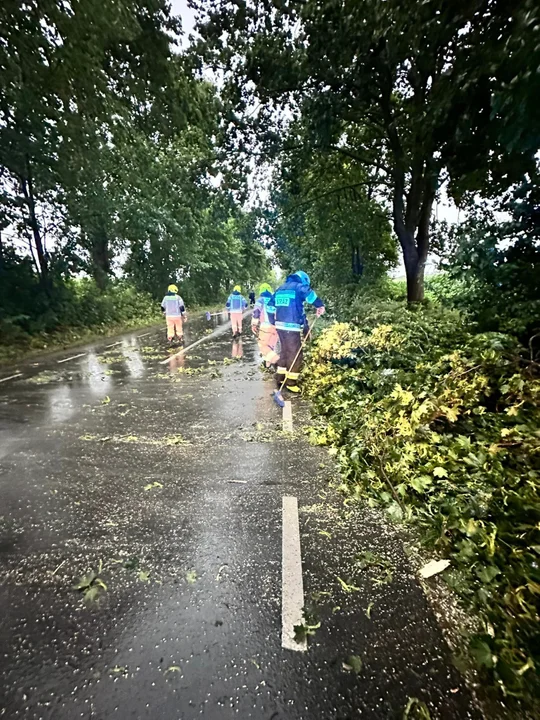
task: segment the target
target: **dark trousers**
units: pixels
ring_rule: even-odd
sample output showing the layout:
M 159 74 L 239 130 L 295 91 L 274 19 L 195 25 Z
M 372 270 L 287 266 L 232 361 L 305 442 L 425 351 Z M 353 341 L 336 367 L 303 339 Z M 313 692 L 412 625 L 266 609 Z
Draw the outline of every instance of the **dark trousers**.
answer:
M 302 333 L 282 330 L 278 330 L 278 334 L 281 346 L 280 357 L 276 375 L 276 379 L 279 388 L 286 376 L 285 387 L 298 385 L 300 370 L 303 363 L 303 352 L 301 349 L 295 361 L 295 358 L 302 344 Z

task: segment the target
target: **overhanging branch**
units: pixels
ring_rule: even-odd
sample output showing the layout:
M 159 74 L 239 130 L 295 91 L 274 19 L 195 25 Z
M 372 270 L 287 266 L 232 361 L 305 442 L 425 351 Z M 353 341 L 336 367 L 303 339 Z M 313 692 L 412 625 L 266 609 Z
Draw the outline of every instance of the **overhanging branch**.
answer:
M 305 200 L 294 205 L 293 207 L 278 213 L 276 219 L 290 214 L 299 208 L 312 204 L 326 197 L 348 190 L 364 186 L 372 186 L 374 182 L 366 181 L 368 180 L 359 182 L 338 187 L 316 196 Z M 381 184 L 388 184 L 386 183 L 378 183 Z

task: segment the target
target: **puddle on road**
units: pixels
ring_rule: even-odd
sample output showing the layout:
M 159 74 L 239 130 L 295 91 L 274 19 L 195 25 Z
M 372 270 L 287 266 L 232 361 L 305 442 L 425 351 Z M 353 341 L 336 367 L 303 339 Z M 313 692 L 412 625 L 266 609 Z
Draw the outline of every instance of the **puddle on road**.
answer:
M 55 425 L 70 421 L 84 406 L 93 405 L 96 398 L 110 397 L 114 400 L 118 390 L 129 384 L 153 377 L 151 373 L 158 370 L 158 363 L 167 353 L 164 329 L 160 329 L 140 339 L 135 334 L 125 337 L 110 347 L 98 345 L 91 347 L 83 357 L 75 359 L 57 369 L 55 360 L 27 364 L 26 370 L 31 375 L 21 378 L 23 387 L 14 385 L 3 388 L 4 396 L 2 406 L 11 408 L 6 417 L 10 432 L 29 423 L 48 423 Z M 175 379 L 184 382 L 189 375 L 196 375 L 204 371 L 198 369 L 198 365 L 205 362 L 206 352 L 177 357 L 171 360 L 168 377 L 179 369 L 184 375 Z M 203 316 L 190 321 L 186 329 L 186 342 L 202 337 L 207 329 L 213 330 L 227 321 L 225 316 L 214 317 L 209 324 Z M 215 370 L 208 377 L 217 378 L 221 374 Z M 47 363 L 54 366 L 47 369 Z

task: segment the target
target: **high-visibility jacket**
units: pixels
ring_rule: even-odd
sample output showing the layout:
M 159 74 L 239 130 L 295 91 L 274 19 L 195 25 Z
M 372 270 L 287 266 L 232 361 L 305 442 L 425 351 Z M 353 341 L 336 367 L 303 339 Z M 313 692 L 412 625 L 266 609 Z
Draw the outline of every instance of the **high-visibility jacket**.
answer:
M 182 316 L 185 312 L 185 307 L 183 299 L 178 294 L 174 293 L 168 293 L 163 299 L 161 306 L 162 310 L 165 312 L 166 316 L 174 317 L 178 317 Z
M 324 303 L 310 287 L 302 282 L 298 275 L 293 274 L 276 290 L 269 302 L 269 320 L 277 329 L 295 332 L 302 332 L 306 321 L 304 309 L 304 303 L 312 304 L 316 308 L 323 307 Z
M 269 313 L 275 313 L 275 309 L 271 304 L 272 293 L 268 291 L 264 291 L 256 300 L 253 312 L 253 320 L 260 320 L 260 327 L 262 328 L 271 326 L 272 324 L 269 317 Z
M 230 295 L 228 299 L 226 304 L 226 308 L 229 312 L 234 313 L 243 312 L 248 306 L 246 299 L 237 291 L 233 291 Z

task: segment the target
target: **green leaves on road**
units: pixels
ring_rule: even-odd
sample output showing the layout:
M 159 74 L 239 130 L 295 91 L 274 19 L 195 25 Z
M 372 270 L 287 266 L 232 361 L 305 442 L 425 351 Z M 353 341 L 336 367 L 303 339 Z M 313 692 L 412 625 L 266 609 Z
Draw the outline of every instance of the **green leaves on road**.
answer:
M 360 588 L 352 584 L 345 582 L 341 577 L 337 576 L 336 577 L 341 587 L 346 593 L 350 593 L 360 591 Z
M 148 484 L 144 486 L 144 491 L 149 491 L 155 489 L 159 489 L 163 488 L 163 484 L 157 481 Z
M 305 642 L 309 637 L 314 635 L 317 630 L 322 626 L 317 616 L 315 608 L 305 606 L 302 612 L 304 622 L 294 626 L 294 638 L 297 643 Z
M 359 656 L 355 655 L 350 655 L 342 665 L 343 669 L 354 674 L 359 675 L 363 668 L 363 661 Z
M 413 697 L 414 698 L 409 698 L 402 717 L 403 720 L 431 720 L 431 715 L 425 702 Z
M 311 625 L 304 623 L 294 626 L 294 638 L 297 643 L 301 643 L 305 641 L 309 636 L 313 636 L 318 628 L 322 627 L 319 621 L 318 623 Z
M 376 554 L 371 551 L 365 551 L 358 556 L 355 565 L 362 571 L 366 570 L 371 573 L 373 585 L 384 585 L 392 582 L 393 578 L 393 573 L 392 564 L 387 560 Z
M 98 602 L 102 593 L 107 591 L 107 586 L 99 576 L 101 574 L 103 567 L 100 560 L 98 571 L 89 570 L 86 575 L 82 576 L 79 580 L 72 588 L 82 593 L 84 597 L 84 601 L 89 603 L 94 602 Z

